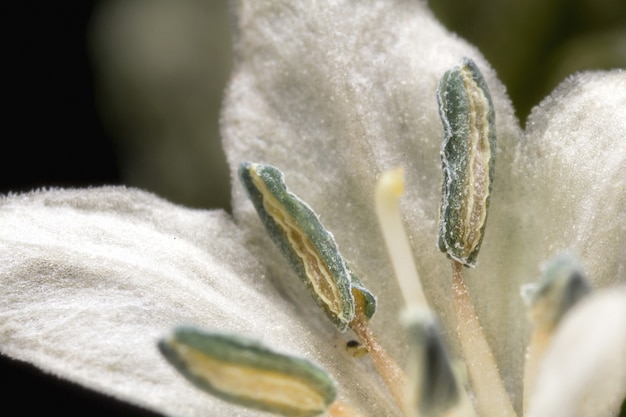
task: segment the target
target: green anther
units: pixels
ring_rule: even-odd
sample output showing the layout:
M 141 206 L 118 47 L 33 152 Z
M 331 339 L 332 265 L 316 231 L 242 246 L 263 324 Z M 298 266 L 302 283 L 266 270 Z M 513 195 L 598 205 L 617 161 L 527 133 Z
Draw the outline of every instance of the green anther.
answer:
M 522 289 L 522 295 L 529 308 L 529 314 L 534 324 L 544 329 L 550 331 L 554 329 L 568 310 L 591 291 L 591 289 L 581 265 L 576 257 L 569 253 L 562 253 L 553 257 L 544 265 L 542 278 L 539 283 L 525 285 Z
M 353 275 L 339 251 L 333 235 L 324 228 L 315 212 L 304 202 L 288 190 L 281 171 L 272 166 L 246 162 L 241 165 L 239 171 L 240 178 L 263 224 L 271 237 L 288 260 L 300 278 L 306 285 L 314 299 L 324 310 L 333 323 L 343 332 L 347 329 L 355 314 L 355 303 L 352 291 L 356 290 L 364 295 L 371 316 L 375 308 L 375 300 L 372 294 L 364 288 L 358 279 L 353 282 Z
M 182 375 L 199 388 L 219 398 L 232 403 L 285 416 L 296 417 L 311 417 L 323 414 L 336 398 L 336 390 L 335 383 L 325 371 L 307 360 L 275 352 L 254 341 L 230 334 L 209 333 L 188 327 L 176 328 L 171 337 L 160 341 L 158 345 L 159 349 L 164 356 Z
M 437 93 L 440 114 L 444 128 L 444 138 L 441 149 L 443 176 L 442 196 L 438 242 L 440 250 L 447 253 L 451 258 L 469 267 L 474 267 L 484 234 L 489 200 L 493 179 L 495 148 L 496 144 L 495 115 L 489 91 L 483 76 L 473 62 L 466 58 L 460 65 L 446 72 L 440 81 Z
M 438 327 L 431 314 L 423 309 L 417 309 L 405 313 L 404 320 L 409 338 L 410 351 L 408 365 L 409 388 L 407 399 L 409 409 L 418 411 L 417 415 L 428 417 L 442 416 L 448 410 L 458 404 L 460 397 L 460 389 L 446 350 L 440 336 Z

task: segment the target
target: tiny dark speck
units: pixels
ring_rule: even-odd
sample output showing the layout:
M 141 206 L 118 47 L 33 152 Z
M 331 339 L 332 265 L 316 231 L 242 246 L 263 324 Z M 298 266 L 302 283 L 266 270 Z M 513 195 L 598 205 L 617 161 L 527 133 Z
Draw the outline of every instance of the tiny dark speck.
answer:
M 350 348 L 354 348 L 359 346 L 361 344 L 358 341 L 354 340 L 349 340 L 346 344 L 347 347 Z

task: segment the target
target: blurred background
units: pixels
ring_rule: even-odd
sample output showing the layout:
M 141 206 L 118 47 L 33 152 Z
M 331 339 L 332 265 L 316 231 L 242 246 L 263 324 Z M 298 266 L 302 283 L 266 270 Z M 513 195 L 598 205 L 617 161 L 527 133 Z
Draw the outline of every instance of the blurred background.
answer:
M 40 5 L 20 6 L 15 2 L 5 7 L 4 66 L 5 137 L 0 168 L 0 193 L 18 192 L 47 187 L 82 187 L 109 184 L 123 184 L 148 190 L 174 202 L 198 208 L 220 207 L 230 209 L 229 175 L 219 141 L 218 119 L 222 96 L 231 67 L 230 18 L 226 0 L 85 0 L 72 2 L 44 2 Z M 506 85 L 522 124 L 530 111 L 557 83 L 573 72 L 589 69 L 626 68 L 626 0 L 431 0 L 430 5 L 437 17 L 451 30 L 479 47 Z M 94 407 L 110 415 L 138 415 L 140 411 L 66 383 L 58 384 L 33 368 L 0 358 L 0 370 L 5 381 L 11 381 L 11 389 L 3 398 L 27 391 L 54 399 L 46 405 L 68 415 L 94 413 Z M 37 412 L 38 402 L 19 402 L 26 416 L 29 404 Z
M 7 12 L 14 26 L 6 38 L 5 89 L 9 91 L 4 119 L 8 124 L 0 182 L 0 193 L 52 186 L 83 186 L 107 184 L 124 184 L 149 190 L 172 201 L 194 207 L 230 207 L 229 176 L 219 141 L 218 120 L 222 95 L 231 68 L 230 19 L 227 0 L 86 0 L 78 2 L 54 3 Z M 480 48 L 506 85 L 522 124 L 532 107 L 568 75 L 578 70 L 626 67 L 626 0 L 431 0 L 430 5 L 437 17 L 451 30 Z

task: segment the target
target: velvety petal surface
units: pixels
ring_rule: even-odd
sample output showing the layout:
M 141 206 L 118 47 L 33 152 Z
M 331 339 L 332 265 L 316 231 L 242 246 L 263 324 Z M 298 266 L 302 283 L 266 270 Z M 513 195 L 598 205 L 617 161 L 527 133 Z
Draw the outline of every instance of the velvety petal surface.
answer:
M 0 204 L 0 353 L 34 364 L 44 370 L 114 396 L 165 414 L 184 416 L 254 416 L 262 414 L 226 404 L 199 391 L 180 376 L 158 353 L 155 343 L 176 325 L 190 324 L 209 329 L 244 334 L 279 350 L 305 357 L 332 371 L 342 385 L 340 397 L 349 403 L 360 403 L 375 415 L 395 415 L 383 387 L 363 362 L 353 361 L 345 351 L 345 340 L 320 337 L 319 333 L 305 325 L 290 304 L 284 301 L 266 279 L 264 269 L 245 248 L 242 234 L 224 212 L 191 210 L 166 202 L 151 194 L 132 189 L 110 187 L 81 190 L 55 190 L 3 197 Z
M 404 356 L 403 332 L 398 323 L 398 291 L 374 211 L 374 190 L 376 179 L 381 172 L 402 165 L 405 169 L 407 188 L 402 207 L 420 274 L 428 297 L 450 329 L 455 329 L 449 296 L 451 283 L 450 263 L 436 247 L 437 221 L 441 187 L 440 147 L 443 135 L 436 99 L 436 91 L 440 76 L 466 56 L 474 59 L 487 79 L 496 107 L 500 154 L 510 154 L 520 135 L 509 101 L 490 67 L 476 50 L 440 26 L 422 2 L 406 1 L 360 3 L 344 1 L 326 3 L 273 2 L 271 7 L 251 2 L 237 2 L 237 33 L 235 49 L 239 57 L 227 96 L 223 120 L 223 133 L 226 151 L 233 173 L 241 161 L 250 160 L 272 164 L 284 171 L 287 185 L 316 210 L 324 223 L 335 235 L 341 250 L 361 274 L 364 282 L 379 298 L 379 312 L 371 322 L 384 344 L 398 359 Z M 249 238 L 262 256 L 276 258 L 241 187 L 234 186 L 235 217 L 250 231 Z M 519 387 L 513 376 L 520 374 L 523 334 L 511 332 L 512 336 L 493 339 L 496 356 L 503 361 L 519 353 L 519 361 L 504 370 L 513 390 Z M 518 300 L 518 277 L 499 281 L 489 294 L 498 293 L 518 316 L 523 308 Z M 498 202 L 505 199 L 510 158 L 500 158 L 496 163 L 496 181 L 494 193 Z M 482 276 L 471 282 L 477 293 L 494 280 L 490 271 L 481 266 L 482 259 L 499 254 L 483 250 L 476 273 Z M 501 329 L 511 317 L 506 313 L 493 319 Z M 488 224 L 486 240 L 497 225 Z M 502 210 L 495 202 L 491 211 Z
M 478 314 L 493 346 L 505 337 L 510 338 L 525 332 L 527 323 L 517 305 L 520 299 L 511 299 L 505 282 L 535 282 L 540 275 L 540 264 L 557 253 L 567 250 L 579 256 L 593 287 L 600 288 L 626 282 L 626 196 L 626 181 L 623 174 L 626 161 L 626 73 L 621 71 L 578 74 L 566 80 L 531 113 L 524 136 L 515 149 L 502 150 L 498 167 L 486 234 L 479 266 L 468 274 L 472 280 L 488 280 L 488 286 L 472 292 Z M 510 352 L 520 367 L 525 353 L 523 346 L 516 346 Z M 513 377 L 521 381 L 521 374 Z
M 1 198 L 0 210 L 0 352 L 111 395 L 172 415 L 260 415 L 210 398 L 187 383 L 157 354 L 156 340 L 178 324 L 195 324 L 205 328 L 239 332 L 320 363 L 337 379 L 341 398 L 362 411 L 363 416 L 398 415 L 367 357 L 356 359 L 345 353 L 345 343 L 352 335 L 340 335 L 317 307 L 266 235 L 235 174 L 241 161 L 273 164 L 284 171 L 288 187 L 316 210 L 363 283 L 378 296 L 379 304 L 371 325 L 382 343 L 401 364 L 407 350 L 404 332 L 398 321 L 401 300 L 374 212 L 374 186 L 380 172 L 403 165 L 408 189 L 401 206 L 426 294 L 448 331 L 446 336 L 456 350 L 449 261 L 436 247 L 441 178 L 439 150 L 443 133 L 436 102 L 436 89 L 440 76 L 464 57 L 472 58 L 484 74 L 495 104 L 498 141 L 495 178 L 486 233 L 477 267 L 465 274 L 477 312 L 517 411 L 521 410 L 523 362 L 528 327 L 518 286 L 539 276 L 539 263 L 566 248 L 580 255 L 595 288 L 626 282 L 626 198 L 623 169 L 626 164 L 626 77 L 623 71 L 583 74 L 569 79 L 533 111 L 524 133 L 519 127 L 504 89 L 489 65 L 476 50 L 437 23 L 422 1 L 259 2 L 234 0 L 236 66 L 226 96 L 221 129 L 233 179 L 234 221 L 225 213 L 192 210 L 173 205 L 150 194 L 130 189 L 51 190 Z M 582 351 L 593 364 L 596 345 Z
M 623 256 L 626 250 L 626 178 L 623 174 L 626 166 L 626 72 L 621 69 L 609 72 L 592 72 L 575 75 L 566 80 L 532 112 L 527 123 L 526 140 L 520 143 L 514 163 L 514 175 L 524 195 L 518 200 L 525 206 L 523 223 L 519 226 L 535 232 L 524 250 L 524 262 L 534 262 L 543 259 L 564 248 L 571 248 L 578 253 L 595 287 L 626 282 L 626 262 Z
M 443 133 L 436 102 L 437 83 L 445 71 L 458 64 L 462 57 L 471 57 L 484 74 L 495 104 L 498 141 L 494 186 L 485 237 L 476 270 L 467 270 L 467 280 L 482 324 L 516 408 L 520 411 L 523 361 L 528 327 L 519 291 L 520 284 L 534 280 L 539 273 L 539 264 L 554 252 L 566 249 L 582 252 L 595 285 L 607 285 L 623 279 L 623 224 L 624 192 L 618 168 L 623 163 L 625 132 L 623 112 L 623 73 L 588 75 L 570 80 L 534 111 L 526 134 L 521 132 L 504 89 L 478 51 L 438 25 L 422 1 L 344 2 L 235 2 L 236 25 L 235 50 L 237 59 L 225 103 L 222 124 L 224 143 L 233 178 L 240 163 L 247 160 L 271 164 L 284 171 L 288 186 L 319 213 L 324 224 L 333 232 L 341 250 L 362 276 L 363 283 L 379 296 L 379 312 L 371 324 L 394 357 L 402 358 L 405 346 L 397 320 L 400 299 L 373 209 L 375 180 L 382 171 L 401 165 L 405 168 L 407 189 L 402 206 L 420 276 L 428 298 L 444 321 L 454 344 L 455 322 L 450 301 L 450 264 L 435 246 L 441 179 L 439 151 Z M 283 271 L 285 263 L 266 237 L 252 207 L 240 186 L 233 186 L 235 217 L 245 230 L 254 252 L 266 260 L 271 271 Z M 269 273 L 295 300 L 307 298 L 285 284 L 282 273 Z M 608 215 L 594 212 L 609 204 Z

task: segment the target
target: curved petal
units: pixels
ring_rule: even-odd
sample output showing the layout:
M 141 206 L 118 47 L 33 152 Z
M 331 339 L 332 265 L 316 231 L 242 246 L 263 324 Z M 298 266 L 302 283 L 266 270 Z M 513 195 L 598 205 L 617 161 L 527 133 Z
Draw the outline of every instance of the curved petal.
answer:
M 401 358 L 405 344 L 397 323 L 398 295 L 372 206 L 375 179 L 381 171 L 403 164 L 408 180 L 403 210 L 425 292 L 449 330 L 455 327 L 449 299 L 449 264 L 434 246 L 441 181 L 439 149 L 443 132 L 434 95 L 439 77 L 465 55 L 474 59 L 483 72 L 495 103 L 498 143 L 494 184 L 486 234 L 476 270 L 467 271 L 467 281 L 481 322 L 517 408 L 521 408 L 521 379 L 526 337 L 528 329 L 518 285 L 533 280 L 542 261 L 557 251 L 568 249 L 579 252 L 597 287 L 616 282 L 625 265 L 618 255 L 625 252 L 623 180 L 617 167 L 624 166 L 624 141 L 626 137 L 623 72 L 583 75 L 568 81 L 533 112 L 524 141 L 503 88 L 476 50 L 444 30 L 433 18 L 423 2 L 397 1 L 362 4 L 342 1 L 322 5 L 273 2 L 271 6 L 242 1 L 236 2 L 238 30 L 235 45 L 238 59 L 225 102 L 222 125 L 225 146 L 233 177 L 240 161 L 249 160 L 272 164 L 284 171 L 288 186 L 319 213 L 325 225 L 333 232 L 342 251 L 363 277 L 364 282 L 379 298 L 379 312 L 372 323 L 393 355 Z M 271 262 L 272 271 L 283 271 L 285 267 L 268 241 L 240 186 L 234 185 L 234 212 L 261 256 L 280 260 Z
M 529 406 L 528 417 L 556 415 L 566 417 L 576 417 L 589 416 L 606 417 L 617 416 L 622 402 L 626 395 L 626 315 L 626 288 L 622 287 L 597 293 L 584 300 L 566 315 L 543 359 L 537 383 Z
M 320 214 L 323 223 L 335 236 L 341 250 L 379 300 L 379 309 L 371 324 L 395 358 L 404 358 L 406 343 L 398 322 L 399 295 L 374 211 L 374 193 L 376 178 L 383 171 L 401 165 L 405 167 L 407 192 L 403 198 L 402 209 L 425 292 L 449 329 L 456 328 L 450 303 L 451 281 L 450 263 L 436 246 L 438 208 L 441 191 L 440 147 L 443 137 L 443 127 L 439 118 L 436 94 L 439 78 L 464 57 L 471 57 L 481 69 L 491 90 L 495 107 L 499 146 L 491 213 L 504 210 L 498 203 L 507 200 L 513 150 L 521 134 L 503 87 L 480 54 L 462 40 L 446 31 L 432 16 L 423 1 L 395 1 L 359 2 L 339 1 L 328 3 L 280 1 L 269 6 L 258 2 L 236 1 L 238 31 L 235 43 L 238 60 L 227 94 L 222 123 L 224 144 L 234 179 L 239 162 L 247 160 L 271 164 L 281 169 L 290 188 Z M 483 249 L 470 284 L 475 294 L 490 286 L 490 297 L 498 294 L 498 306 L 509 309 L 512 313 L 490 315 L 487 327 L 505 328 L 512 315 L 520 323 L 524 309 L 518 295 L 519 274 L 503 280 L 481 265 L 485 258 L 496 257 L 501 264 L 500 251 L 490 235 L 499 225 L 488 220 L 485 244 L 492 240 L 490 250 Z M 262 256 L 278 259 L 240 185 L 236 184 L 233 189 L 235 214 Z M 519 388 L 524 341 L 522 332 L 511 332 L 512 337 L 489 333 L 499 362 L 518 354 L 519 360 L 502 368 L 513 392 Z M 284 263 L 273 263 L 274 271 L 283 271 Z M 493 216 L 501 220 L 519 213 Z
M 486 234 L 477 269 L 468 272 L 470 279 L 475 278 L 472 295 L 481 321 L 496 354 L 507 346 L 499 342 L 505 334 L 519 342 L 524 340 L 528 330 L 525 314 L 519 308 L 521 297 L 513 300 L 506 296 L 507 286 L 502 281 L 533 282 L 540 273 L 539 265 L 556 253 L 567 250 L 579 256 L 594 287 L 604 287 L 626 282 L 626 261 L 623 256 L 626 251 L 626 180 L 623 174 L 626 158 L 626 78 L 623 70 L 613 72 L 580 74 L 565 81 L 533 111 L 528 121 L 524 140 L 519 142 L 515 149 L 503 149 L 498 156 L 508 162 L 496 166 L 496 175 Z M 522 342 L 515 346 L 508 344 L 508 355 L 500 364 L 520 370 L 525 352 Z M 479 286 L 478 280 L 483 280 L 487 285 Z
M 186 209 L 166 202 L 148 193 L 130 189 L 112 187 L 86 190 L 57 190 L 5 197 L 0 205 L 0 352 L 91 388 L 163 413 L 182 416 L 205 415 L 207 409 L 218 415 L 260 415 L 209 397 L 184 380 L 158 353 L 156 342 L 178 324 L 191 324 L 204 328 L 244 334 L 283 351 L 311 359 L 330 371 L 340 384 L 340 395 L 347 402 L 371 408 L 374 415 L 395 415 L 380 381 L 368 377 L 370 370 L 362 364 L 351 361 L 345 351 L 345 343 L 304 325 L 294 307 L 285 301 L 264 278 L 266 273 L 245 247 L 242 235 L 226 213 Z
M 626 163 L 626 72 L 618 70 L 610 72 L 584 73 L 571 77 L 564 82 L 533 111 L 528 121 L 526 140 L 520 144 L 515 165 L 515 175 L 520 185 L 520 200 L 526 208 L 522 227 L 534 232 L 526 234 L 534 240 L 525 242 L 525 256 L 534 262 L 540 262 L 560 250 L 568 248 L 577 252 L 595 286 L 607 286 L 625 278 L 626 262 L 623 256 L 626 251 L 626 179 L 623 174 Z

